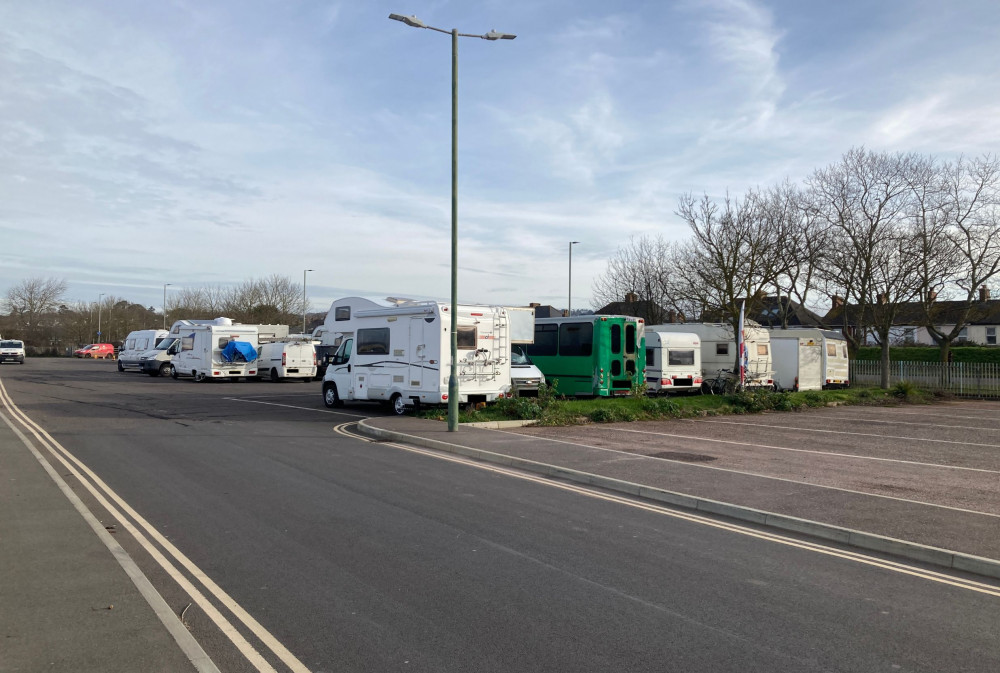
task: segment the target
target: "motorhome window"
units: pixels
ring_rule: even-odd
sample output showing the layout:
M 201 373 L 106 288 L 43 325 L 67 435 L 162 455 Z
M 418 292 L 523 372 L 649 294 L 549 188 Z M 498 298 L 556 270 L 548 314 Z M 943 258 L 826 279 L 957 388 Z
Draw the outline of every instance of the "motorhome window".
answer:
M 347 363 L 350 359 L 353 342 L 352 338 L 342 342 L 336 353 L 333 357 L 333 361 L 330 363 L 337 365 Z
M 390 328 L 375 328 L 359 329 L 357 332 L 357 338 L 358 344 L 357 351 L 359 355 L 384 355 L 389 353 Z
M 136 340 L 137 347 L 141 350 L 147 350 L 148 348 L 148 339 L 145 338 L 140 340 Z
M 831 357 L 835 357 L 837 355 L 836 350 L 836 345 L 832 343 L 827 343 L 827 356 Z
M 220 337 L 218 340 L 218 347 L 219 349 L 223 349 L 227 346 L 230 341 L 230 337 Z
M 126 348 L 127 350 L 131 350 L 135 349 L 135 339 L 130 339 L 126 341 Z
M 694 366 L 694 350 L 675 350 L 671 349 L 668 354 L 668 365 L 690 366 Z
M 768 355 L 768 344 L 757 344 L 757 354 L 763 356 Z
M 613 324 L 611 327 L 611 354 L 621 354 L 621 325 L 617 324 Z
M 469 326 L 457 326 L 457 348 L 463 350 L 477 350 L 477 328 L 473 325 Z
M 530 356 L 553 356 L 557 354 L 558 348 L 558 325 L 554 324 L 535 324 L 534 343 L 526 345 L 527 354 Z
M 189 351 L 193 350 L 194 346 L 194 333 L 189 335 L 181 338 L 181 351 Z
M 345 321 L 350 320 L 351 315 L 350 306 L 344 306 L 342 307 L 335 307 L 335 321 Z
M 636 351 L 636 326 L 632 324 L 627 324 L 625 328 L 625 350 L 626 354 L 634 354 Z
M 646 348 L 646 358 L 647 366 L 655 366 L 655 362 L 654 358 L 655 354 L 655 348 Z
M 592 354 L 593 332 L 593 323 L 565 323 L 559 326 L 559 356 L 584 356 L 588 357 Z
M 716 343 L 716 355 L 729 355 L 729 343 Z

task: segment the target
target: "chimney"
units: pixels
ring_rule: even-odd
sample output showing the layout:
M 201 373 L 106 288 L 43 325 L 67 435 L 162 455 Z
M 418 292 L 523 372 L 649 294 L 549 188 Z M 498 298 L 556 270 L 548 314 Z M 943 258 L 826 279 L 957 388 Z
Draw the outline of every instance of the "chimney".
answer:
M 564 309 L 563 311 L 562 309 L 562 317 L 569 317 L 569 311 L 568 309 Z
M 985 285 L 980 287 L 979 294 L 979 299 L 982 303 L 990 300 L 990 291 Z
M 633 292 L 627 292 L 624 297 L 625 303 L 636 303 L 638 300 L 638 295 Z
M 832 308 L 838 308 L 844 305 L 844 300 L 841 296 L 837 295 L 833 295 L 832 300 Z
M 536 308 L 540 307 L 540 303 L 536 302 L 530 302 L 529 305 L 530 308 Z

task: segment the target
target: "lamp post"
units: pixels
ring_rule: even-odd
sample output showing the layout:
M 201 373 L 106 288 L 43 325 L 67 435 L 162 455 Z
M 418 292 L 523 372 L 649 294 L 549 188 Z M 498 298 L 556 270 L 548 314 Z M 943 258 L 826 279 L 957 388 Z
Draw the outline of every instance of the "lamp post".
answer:
M 458 350 L 457 345 L 457 259 L 458 254 L 457 233 L 457 108 L 457 37 L 472 37 L 493 41 L 501 39 L 508 40 L 516 39 L 516 35 L 494 31 L 481 35 L 457 33 L 457 29 L 447 30 L 429 26 L 414 16 L 390 14 L 389 19 L 400 21 L 409 26 L 450 34 L 452 38 L 452 144 L 451 161 L 452 165 L 451 194 L 451 287 L 450 330 L 451 361 L 448 388 L 448 432 L 457 431 L 458 423 L 458 407 L 459 385 L 457 371 Z
M 567 312 L 568 316 L 572 316 L 571 309 L 572 279 L 572 246 L 579 243 L 579 241 L 570 241 L 568 248 L 569 252 L 568 265 L 568 305 Z
M 100 343 L 102 334 L 101 330 L 101 326 L 102 306 L 101 299 L 106 293 L 100 293 L 98 301 L 99 315 L 99 321 L 97 335 L 97 342 Z
M 167 312 L 166 303 L 166 287 L 173 285 L 169 283 L 165 283 L 163 286 L 163 305 L 162 303 L 163 311 L 163 329 L 166 330 L 166 316 Z
M 307 309 L 306 286 L 306 276 L 307 272 L 315 271 L 312 269 L 305 269 L 303 272 L 303 322 L 302 333 L 305 334 L 306 332 L 306 313 Z

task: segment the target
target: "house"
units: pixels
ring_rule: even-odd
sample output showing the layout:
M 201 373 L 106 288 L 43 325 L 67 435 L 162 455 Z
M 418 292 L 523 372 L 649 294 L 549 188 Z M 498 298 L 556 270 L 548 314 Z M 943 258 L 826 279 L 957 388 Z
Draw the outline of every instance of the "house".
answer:
M 990 289 L 984 287 L 979 290 L 979 300 L 973 303 L 966 320 L 967 324 L 961 331 L 953 344 L 974 343 L 984 345 L 997 345 L 1000 332 L 1000 300 L 990 299 Z M 905 302 L 898 305 L 897 312 L 890 334 L 890 343 L 895 344 L 937 345 L 937 341 L 923 325 L 925 321 L 923 307 L 919 302 Z M 931 310 L 932 321 L 939 331 L 948 332 L 957 324 L 966 305 L 966 301 L 934 301 Z M 843 330 L 846 312 L 848 329 L 857 331 L 860 314 L 856 305 L 846 305 L 841 297 L 834 295 L 832 308 L 822 320 L 830 327 Z M 865 343 L 874 344 L 874 339 L 870 334 Z M 866 314 L 870 314 L 874 307 L 867 307 Z M 871 325 L 870 319 L 863 322 Z
M 565 316 L 565 310 L 556 308 L 550 305 L 542 305 L 537 302 L 530 302 L 529 307 L 535 309 L 535 319 L 543 318 L 560 317 Z
M 823 318 L 790 298 L 783 296 L 766 296 L 755 301 L 760 307 L 746 313 L 745 317 L 765 327 L 783 327 L 782 317 L 787 316 L 787 327 L 823 327 Z M 719 311 L 706 311 L 701 319 L 705 322 L 724 322 L 727 318 Z
M 639 300 L 637 294 L 629 292 L 625 294 L 624 301 L 618 302 L 612 302 L 593 312 L 598 315 L 622 315 L 642 318 L 646 324 L 654 324 L 677 323 L 685 322 L 684 316 L 676 311 L 668 310 L 649 300 Z

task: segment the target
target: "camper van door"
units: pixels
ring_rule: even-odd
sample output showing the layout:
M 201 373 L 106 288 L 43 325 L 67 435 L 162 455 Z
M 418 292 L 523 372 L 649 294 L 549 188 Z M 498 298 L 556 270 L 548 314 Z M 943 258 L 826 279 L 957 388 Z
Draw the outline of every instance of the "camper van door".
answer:
M 425 377 L 425 367 L 429 366 L 427 360 L 427 345 L 425 337 L 425 329 L 427 325 L 424 316 L 410 318 L 408 349 L 406 356 L 409 363 L 408 379 L 406 387 L 412 390 L 420 390 L 425 380 L 429 382 L 437 378 L 430 376 L 431 372 L 427 372 Z

